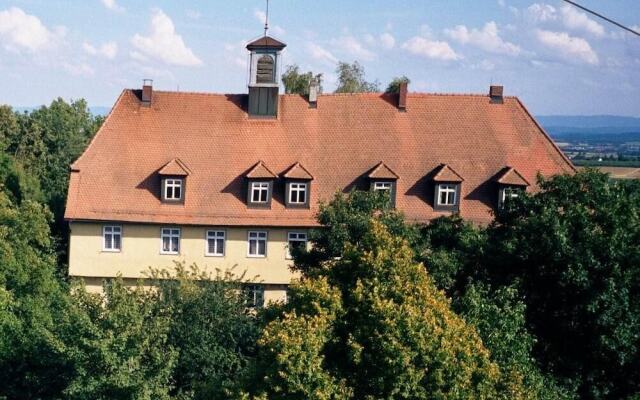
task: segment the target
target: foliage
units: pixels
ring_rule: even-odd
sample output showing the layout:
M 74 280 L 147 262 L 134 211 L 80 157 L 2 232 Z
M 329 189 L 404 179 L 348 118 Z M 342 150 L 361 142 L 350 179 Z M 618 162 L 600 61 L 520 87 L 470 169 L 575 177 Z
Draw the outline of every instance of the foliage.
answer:
M 490 246 L 486 266 L 495 285 L 516 285 L 526 302 L 528 325 L 538 340 L 536 351 L 544 365 L 570 386 L 578 386 L 581 399 L 613 399 L 622 398 L 640 392 L 640 268 L 640 182 L 611 182 L 606 175 L 588 169 L 575 175 L 557 176 L 549 180 L 539 179 L 540 192 L 530 196 L 523 196 L 499 213 L 488 233 Z
M 310 85 L 314 80 L 318 85 L 320 94 L 322 91 L 322 74 L 318 74 L 314 75 L 313 72 L 309 71 L 305 73 L 300 73 L 298 65 L 294 64 L 295 65 L 288 65 L 281 78 L 285 88 L 285 93 L 292 94 L 308 95 Z
M 422 265 L 414 262 L 411 249 L 403 238 L 392 235 L 381 220 L 370 217 L 368 226 L 358 241 L 345 241 L 341 257 L 325 261 L 325 267 L 314 278 L 306 278 L 292 288 L 289 302 L 283 309 L 281 316 L 268 323 L 259 342 L 261 359 L 266 365 L 258 392 L 274 398 L 308 398 L 316 395 L 320 398 L 357 398 L 368 399 L 387 398 L 472 399 L 494 398 L 500 374 L 474 329 L 449 309 L 449 302 L 433 284 Z
M 335 72 L 338 76 L 338 84 L 335 93 L 350 93 L 373 92 L 379 91 L 379 81 L 369 82 L 365 80 L 365 71 L 363 66 L 355 60 L 354 63 L 350 64 L 345 62 L 339 62 Z
M 168 334 L 168 345 L 178 351 L 178 355 L 175 366 L 172 371 L 173 389 L 172 394 L 179 398 L 208 399 L 227 399 L 241 377 L 245 375 L 253 359 L 258 332 L 255 317 L 248 312 L 245 306 L 245 300 L 240 289 L 240 281 L 231 275 L 231 271 L 213 276 L 200 270 L 195 264 L 187 268 L 182 264 L 177 264 L 173 272 L 153 270 L 152 280 L 159 291 L 159 299 L 157 307 L 170 313 L 171 323 Z
M 411 80 L 407 77 L 403 75 L 403 76 L 393 78 L 391 82 L 390 82 L 385 90 L 385 93 L 399 93 L 400 89 L 400 85 L 401 83 L 405 83 L 409 84 Z
M 78 335 L 69 341 L 68 355 L 73 361 L 75 368 L 75 375 L 65 391 L 66 397 L 72 399 L 170 399 L 169 392 L 171 388 L 171 372 L 177 360 L 177 350 L 169 343 L 169 335 L 171 318 L 167 311 L 156 306 L 157 293 L 140 285 L 132 290 L 126 288 L 121 277 L 104 284 L 104 297 L 88 293 L 81 287 L 73 290 L 74 305 L 84 317 L 75 327 Z

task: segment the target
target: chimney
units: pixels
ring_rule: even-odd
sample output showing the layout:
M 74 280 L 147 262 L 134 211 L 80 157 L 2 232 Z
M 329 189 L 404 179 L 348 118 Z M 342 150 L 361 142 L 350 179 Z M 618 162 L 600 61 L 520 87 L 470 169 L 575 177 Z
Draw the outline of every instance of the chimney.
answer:
M 319 90 L 319 85 L 316 79 L 312 79 L 310 83 L 309 90 L 309 94 L 308 98 L 309 104 L 309 108 L 317 108 L 317 98 Z
M 150 79 L 144 79 L 143 82 L 141 101 L 143 105 L 147 106 L 151 105 L 153 89 L 152 86 L 153 81 Z
M 497 86 L 491 85 L 490 88 L 490 92 L 489 94 L 491 102 L 494 103 L 502 104 L 503 102 L 503 86 Z
M 398 103 L 398 109 L 401 111 L 406 111 L 407 100 L 408 88 L 408 82 L 404 81 L 406 82 L 402 82 L 399 84 Z

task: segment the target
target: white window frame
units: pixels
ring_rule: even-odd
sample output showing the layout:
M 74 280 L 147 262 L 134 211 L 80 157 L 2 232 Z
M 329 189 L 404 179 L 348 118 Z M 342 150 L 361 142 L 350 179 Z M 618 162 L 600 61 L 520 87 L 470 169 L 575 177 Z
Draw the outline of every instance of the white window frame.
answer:
M 386 191 L 391 192 L 393 187 L 393 182 L 387 181 L 375 181 L 373 185 L 373 190 L 376 191 Z
M 102 251 L 105 252 L 122 252 L 122 225 L 104 225 L 102 229 L 103 242 Z M 119 244 L 120 244 L 119 248 L 113 247 L 114 241 L 114 236 L 119 236 Z M 106 245 L 106 241 L 107 235 L 111 235 L 111 241 L 112 247 L 108 248 Z
M 252 258 L 266 258 L 268 251 L 268 232 L 263 230 L 253 230 L 247 232 L 247 257 Z M 256 241 L 256 252 L 259 248 L 259 242 L 264 240 L 264 254 L 251 254 L 251 242 L 252 240 Z M 255 237 L 251 236 L 255 235 Z
M 175 255 L 180 254 L 181 242 L 181 228 L 171 227 L 162 227 L 160 231 L 160 254 Z M 171 238 L 177 238 L 177 251 L 165 251 L 163 246 L 165 237 L 169 237 L 169 242 L 171 245 Z
M 289 204 L 296 205 L 302 205 L 307 204 L 308 196 L 308 183 L 302 182 L 304 183 L 296 182 L 290 182 L 289 185 Z M 293 202 L 293 196 L 294 192 L 299 195 L 297 196 L 298 200 Z M 300 193 L 304 193 L 304 201 L 299 201 Z
M 267 204 L 269 201 L 270 182 L 262 181 L 256 182 L 251 182 L 250 198 L 250 202 L 253 204 Z M 254 201 L 254 192 L 256 191 L 261 192 L 265 191 L 265 201 Z M 257 197 L 261 197 L 260 195 Z
M 182 200 L 184 193 L 183 186 L 183 179 L 175 178 L 166 178 L 164 184 L 164 199 L 168 201 L 178 201 Z M 176 197 L 175 194 L 175 189 L 178 188 L 180 192 L 180 196 Z M 171 196 L 169 196 L 169 189 L 171 189 Z
M 247 303 L 248 307 L 256 308 L 260 308 L 264 307 L 265 303 L 265 289 L 264 285 L 258 284 L 248 284 L 243 288 Z M 256 295 L 257 291 L 261 293 L 261 299 L 262 301 L 258 304 L 256 304 Z M 254 299 L 249 300 L 251 294 Z
M 518 187 L 512 186 L 504 186 L 500 191 L 500 205 L 503 206 L 508 198 L 511 199 L 519 197 L 523 189 Z
M 290 260 L 293 258 L 290 252 L 290 247 L 291 249 L 290 242 L 302 242 L 304 248 L 306 248 L 308 239 L 307 233 L 298 231 L 287 232 L 287 239 L 286 252 L 285 259 Z
M 219 229 L 208 229 L 205 233 L 205 256 L 214 257 L 225 257 L 226 239 L 226 231 Z M 215 240 L 214 245 L 216 252 L 210 253 L 209 240 Z M 222 239 L 222 248 L 218 250 L 218 240 Z
M 457 205 L 457 185 L 455 184 L 443 183 L 438 184 L 437 203 L 438 206 L 452 207 Z M 447 194 L 447 199 L 451 198 L 453 202 L 449 203 L 448 202 L 442 203 L 441 201 L 443 192 Z

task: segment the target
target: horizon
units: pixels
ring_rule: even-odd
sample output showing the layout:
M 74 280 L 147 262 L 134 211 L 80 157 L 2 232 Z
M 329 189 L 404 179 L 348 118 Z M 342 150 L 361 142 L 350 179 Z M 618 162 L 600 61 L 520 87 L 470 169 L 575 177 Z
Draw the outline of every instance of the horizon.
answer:
M 365 67 L 367 81 L 379 80 L 382 90 L 394 76 L 406 75 L 411 79 L 410 92 L 485 94 L 490 84 L 504 85 L 506 95 L 519 97 L 535 116 L 588 116 L 607 115 L 640 118 L 640 76 L 636 73 L 640 62 L 640 39 L 561 1 L 493 0 L 461 4 L 441 0 L 427 3 L 405 0 L 394 5 L 378 0 L 364 6 L 333 0 L 319 4 L 279 0 L 270 2 L 270 35 L 287 42 L 282 65 L 297 64 L 304 71 L 323 73 L 325 92 L 333 91 L 337 78 L 334 72 L 337 61 L 358 61 Z M 59 97 L 67 100 L 84 98 L 92 108 L 111 108 L 123 88 L 140 88 L 143 78 L 154 78 L 154 89 L 187 92 L 222 93 L 246 93 L 247 52 L 243 44 L 262 34 L 265 0 L 248 0 L 238 4 L 191 2 L 187 5 L 161 0 L 152 3 L 117 0 L 95 0 L 68 7 L 64 0 L 0 0 L 0 83 L 5 89 L 0 95 L 0 102 L 19 108 L 39 107 Z M 594 0 L 582 0 L 583 4 L 636 29 L 640 27 L 640 5 L 632 0 L 603 4 Z

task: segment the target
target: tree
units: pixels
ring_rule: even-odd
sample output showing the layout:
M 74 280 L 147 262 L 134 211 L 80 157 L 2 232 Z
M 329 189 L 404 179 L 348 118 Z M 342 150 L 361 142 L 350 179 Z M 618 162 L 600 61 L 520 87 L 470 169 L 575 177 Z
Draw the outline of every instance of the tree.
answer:
M 353 64 L 343 62 L 339 62 L 336 71 L 338 78 L 338 85 L 334 93 L 350 93 L 371 92 L 375 92 L 379 91 L 379 81 L 369 82 L 365 80 L 365 71 L 363 66 L 355 60 Z
M 104 284 L 104 299 L 101 295 L 87 293 L 83 287 L 77 287 L 72 291 L 74 300 L 73 307 L 83 317 L 74 327 L 75 336 L 69 337 L 67 353 L 74 365 L 74 375 L 64 393 L 66 398 L 75 399 L 170 399 L 169 392 L 171 388 L 171 373 L 177 360 L 177 351 L 168 340 L 171 320 L 168 310 L 157 307 L 157 291 L 146 289 L 140 285 L 134 289 L 126 288 L 121 277 Z
M 392 80 L 387 87 L 385 91 L 385 93 L 390 93 L 392 94 L 399 93 L 400 89 L 400 84 L 403 83 L 409 84 L 410 83 L 410 79 L 403 75 L 404 76 L 392 78 Z
M 295 65 L 288 65 L 285 72 L 282 76 L 282 81 L 285 87 L 285 93 L 292 94 L 309 95 L 309 88 L 312 82 L 315 82 L 319 88 L 319 93 L 322 93 L 322 74 L 318 74 L 314 75 L 313 72 L 309 71 L 305 73 L 300 73 L 298 65 L 294 64 Z
M 500 376 L 499 368 L 492 362 L 475 329 L 450 310 L 449 301 L 436 289 L 423 266 L 415 262 L 413 253 L 404 238 L 391 234 L 383 221 L 389 221 L 383 214 L 370 217 L 366 224 L 358 218 L 357 237 L 347 237 L 342 246 L 341 256 L 325 260 L 322 267 L 312 269 L 313 273 L 291 288 L 289 304 L 281 306 L 281 312 L 267 324 L 259 342 L 259 358 L 262 372 L 253 393 L 267 397 L 288 399 L 307 398 L 459 398 L 495 398 Z M 338 198 L 339 208 L 343 209 L 344 199 Z
M 607 176 L 591 169 L 571 175 L 565 175 L 539 180 L 540 191 L 532 195 L 522 196 L 498 212 L 495 222 L 488 231 L 490 245 L 485 263 L 494 285 L 516 285 L 526 303 L 527 325 L 538 341 L 535 347 L 538 358 L 545 367 L 568 385 L 577 387 L 581 399 L 619 399 L 629 397 L 640 392 L 640 260 L 640 182 L 610 181 Z

